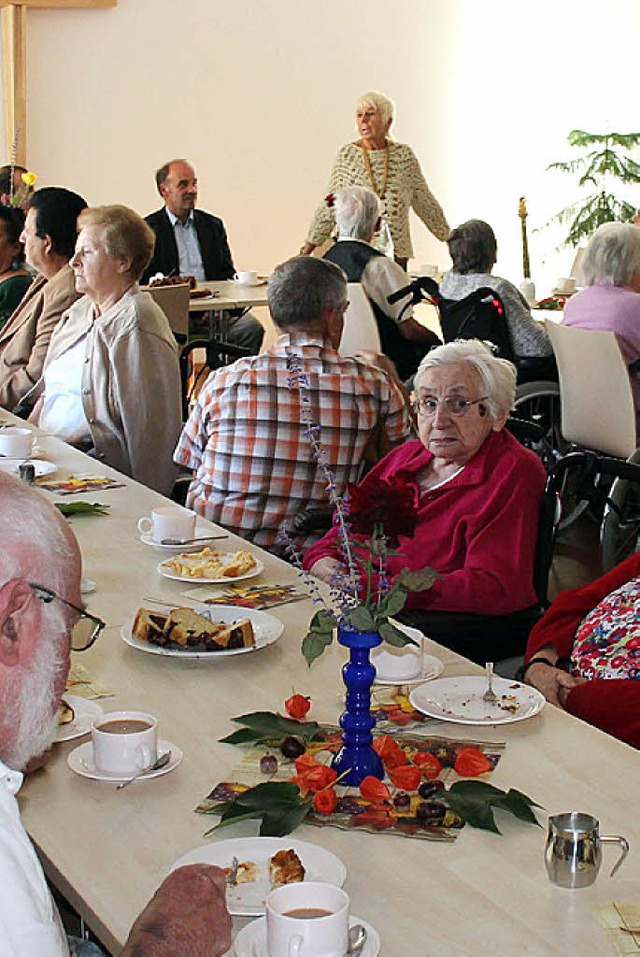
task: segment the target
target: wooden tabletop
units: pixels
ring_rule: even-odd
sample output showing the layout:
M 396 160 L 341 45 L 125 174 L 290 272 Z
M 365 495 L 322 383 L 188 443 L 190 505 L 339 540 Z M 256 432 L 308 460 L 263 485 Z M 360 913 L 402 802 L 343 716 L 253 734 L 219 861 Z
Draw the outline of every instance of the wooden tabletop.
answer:
M 125 488 L 69 497 L 111 504 L 109 517 L 77 517 L 70 520 L 82 547 L 85 575 L 97 582 L 97 591 L 88 597 L 88 609 L 104 617 L 109 626 L 92 649 L 77 658 L 116 693 L 100 702 L 105 710 L 142 709 L 158 716 L 160 734 L 184 751 L 183 765 L 168 775 L 116 792 L 114 785 L 79 778 L 67 765 L 67 754 L 88 738 L 56 746 L 49 766 L 27 779 L 19 795 L 23 818 L 51 877 L 114 955 L 119 952 L 129 928 L 172 865 L 184 853 L 209 841 L 202 836 L 212 821 L 192 811 L 217 781 L 226 779 L 240 758 L 239 750 L 217 740 L 232 730 L 231 717 L 251 710 L 279 710 L 292 690 L 312 696 L 314 720 L 334 722 L 342 709 L 340 667 L 346 652 L 335 645 L 309 670 L 299 652 L 300 642 L 314 608 L 308 600 L 273 609 L 286 627 L 281 640 L 267 648 L 237 657 L 190 661 L 152 656 L 125 645 L 119 628 L 151 594 L 175 602 L 188 586 L 162 578 L 155 568 L 164 555 L 139 541 L 136 520 L 163 501 L 162 497 L 125 478 Z M 301 825 L 294 836 L 327 847 L 345 862 L 352 913 L 376 926 L 381 936 L 383 957 L 441 957 L 591 955 L 614 953 L 591 913 L 596 904 L 620 898 L 640 900 L 640 831 L 637 808 L 640 754 L 549 705 L 538 715 L 521 723 L 478 729 L 447 723 L 431 723 L 428 730 L 459 738 L 470 734 L 487 741 L 506 741 L 506 750 L 490 780 L 498 786 L 520 788 L 543 806 L 540 829 L 501 817 L 502 836 L 465 827 L 455 844 L 443 844 Z M 608 877 L 616 853 L 605 847 L 603 868 L 594 887 L 573 891 L 557 888 L 548 881 L 543 860 L 547 814 L 581 810 L 600 818 L 602 834 L 624 834 L 632 845 L 628 860 L 614 880 Z M 39 439 L 41 455 L 59 465 L 59 476 L 81 472 L 116 474 L 49 436 Z M 431 643 L 427 650 L 443 657 L 446 675 L 474 674 L 476 666 Z M 265 579 L 284 583 L 298 581 L 295 570 L 264 552 Z M 256 826 L 247 823 L 211 839 L 256 834 Z
M 261 306 L 267 305 L 267 284 L 266 280 L 255 286 L 243 285 L 233 280 L 226 280 L 222 281 L 208 281 L 199 283 L 199 287 L 206 288 L 216 295 L 190 299 L 189 312 L 197 312 L 220 311 L 231 309 Z

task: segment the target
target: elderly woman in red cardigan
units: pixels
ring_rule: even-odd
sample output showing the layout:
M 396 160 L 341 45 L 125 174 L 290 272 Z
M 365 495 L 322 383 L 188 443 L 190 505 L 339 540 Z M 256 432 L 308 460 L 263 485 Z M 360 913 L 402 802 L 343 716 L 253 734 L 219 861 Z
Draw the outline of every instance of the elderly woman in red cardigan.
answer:
M 636 553 L 595 581 L 580 588 L 562 593 L 533 630 L 528 643 L 522 677 L 544 694 L 548 701 L 635 747 L 640 748 L 640 619 L 640 553 Z
M 510 362 L 497 358 L 481 341 L 456 341 L 431 350 L 422 362 L 414 379 L 419 440 L 409 441 L 389 452 L 361 482 L 375 500 L 377 482 L 392 479 L 407 486 L 415 497 L 419 518 L 413 535 L 399 535 L 399 545 L 386 564 L 390 578 L 406 567 L 415 570 L 429 564 L 441 575 L 429 590 L 409 594 L 405 608 L 411 610 L 411 623 L 453 649 L 477 661 L 495 660 L 523 652 L 532 621 L 520 632 L 512 614 L 527 611 L 536 604 L 533 575 L 540 500 L 546 476 L 539 459 L 504 429 L 515 393 L 515 368 Z M 304 564 L 315 576 L 330 583 L 344 570 L 338 532 L 335 527 L 305 553 Z M 459 632 L 451 633 L 451 612 L 466 615 Z M 432 613 L 446 613 L 434 621 Z

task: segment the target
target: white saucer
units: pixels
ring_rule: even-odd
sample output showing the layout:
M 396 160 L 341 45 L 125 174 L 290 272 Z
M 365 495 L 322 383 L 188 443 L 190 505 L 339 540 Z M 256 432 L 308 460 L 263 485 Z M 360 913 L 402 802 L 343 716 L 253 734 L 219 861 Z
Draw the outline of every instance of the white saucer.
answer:
M 241 929 L 233 942 L 234 954 L 238 957 L 268 957 L 266 945 L 266 918 L 262 917 L 253 921 Z M 380 950 L 380 939 L 376 930 L 364 920 L 353 915 L 349 917 L 349 928 L 361 923 L 367 931 L 367 938 L 360 953 L 360 957 L 377 957 Z
M 187 552 L 201 549 L 207 542 L 198 543 L 198 542 L 188 545 L 179 544 L 175 545 L 164 544 L 155 540 L 152 536 L 150 532 L 145 532 L 140 535 L 140 540 L 143 544 L 166 551 L 172 551 Z
M 253 288 L 267 284 L 267 279 L 259 279 L 254 282 L 239 282 L 241 280 L 233 279 L 234 284 L 241 287 Z
M 421 671 L 415 676 L 408 678 L 401 678 L 383 674 L 378 672 L 374 680 L 377 684 L 393 686 L 404 686 L 418 683 L 436 678 L 444 671 L 444 664 L 439 658 L 429 655 L 423 655 Z
M 34 467 L 35 477 L 42 477 L 54 473 L 58 467 L 55 464 L 46 460 L 28 457 L 24 458 L 4 456 L 0 458 L 0 466 L 3 470 L 15 475 L 19 474 L 20 465 L 27 463 L 31 463 Z
M 96 770 L 93 758 L 93 741 L 88 741 L 73 750 L 68 756 L 67 761 L 70 768 L 80 776 L 94 780 L 118 783 L 129 779 L 133 774 L 108 773 Z M 183 755 L 181 749 L 168 740 L 158 739 L 158 753 L 171 750 L 171 759 L 166 766 L 146 774 L 135 782 L 142 781 L 170 773 L 181 764 Z
M 91 579 L 83 577 L 81 580 L 80 590 L 82 595 L 91 594 L 96 591 L 96 582 Z

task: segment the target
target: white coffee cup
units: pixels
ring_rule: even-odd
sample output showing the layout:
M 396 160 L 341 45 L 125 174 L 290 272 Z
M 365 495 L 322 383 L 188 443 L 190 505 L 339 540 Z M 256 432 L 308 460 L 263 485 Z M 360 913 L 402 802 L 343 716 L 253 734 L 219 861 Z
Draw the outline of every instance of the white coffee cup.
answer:
M 196 521 L 195 513 L 179 506 L 167 506 L 154 509 L 151 514 L 151 518 L 145 516 L 140 518 L 137 524 L 138 530 L 141 534 L 149 534 L 154 542 L 160 543 L 165 539 L 174 539 L 184 541 L 194 538 Z
M 576 280 L 572 277 L 566 277 L 564 278 L 560 278 L 556 280 L 554 289 L 558 293 L 564 295 L 569 295 L 576 291 Z
M 92 727 L 93 757 L 96 770 L 108 773 L 130 775 L 151 766 L 157 759 L 157 720 L 152 715 L 138 711 L 118 711 L 102 715 L 94 721 Z
M 32 431 L 26 428 L 16 427 L 11 426 L 0 430 L 0 455 L 12 458 L 25 458 L 29 457 L 33 449 L 34 437 Z
M 257 271 L 250 270 L 248 271 L 239 271 L 234 274 L 234 280 L 240 284 L 245 285 L 256 285 L 258 281 Z
M 438 274 L 439 270 L 437 265 L 431 264 L 422 264 L 417 271 L 419 276 L 423 277 L 436 278 Z
M 394 622 L 394 626 L 418 642 L 418 646 L 409 644 L 399 647 L 394 646 L 384 643 L 370 650 L 370 661 L 375 666 L 378 677 L 382 680 L 410 680 L 419 676 L 422 670 L 423 654 L 423 634 L 417 629 Z
M 342 889 L 327 883 L 303 881 L 299 883 L 287 884 L 273 890 L 266 898 L 266 921 L 267 951 L 270 957 L 344 957 L 348 949 L 349 915 L 349 897 Z

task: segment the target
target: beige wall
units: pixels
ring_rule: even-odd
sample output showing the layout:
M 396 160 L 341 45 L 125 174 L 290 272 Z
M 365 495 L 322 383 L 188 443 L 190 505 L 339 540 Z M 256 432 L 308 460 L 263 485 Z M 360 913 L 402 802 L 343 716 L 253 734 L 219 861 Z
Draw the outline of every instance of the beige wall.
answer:
M 121 0 L 113 10 L 30 10 L 28 32 L 29 164 L 39 175 L 39 185 L 65 185 L 81 191 L 91 203 L 122 201 L 145 213 L 159 205 L 152 178 L 156 165 L 175 154 L 191 158 L 200 176 L 202 206 L 220 214 L 226 222 L 237 267 L 266 270 L 298 249 L 338 147 L 353 136 L 352 104 L 363 89 L 378 87 L 397 102 L 396 138 L 411 144 L 452 225 L 473 216 L 490 220 L 499 238 L 498 272 L 518 282 L 522 274 L 518 196 L 527 196 L 531 231 L 576 195 L 570 179 L 544 171 L 549 162 L 567 156 L 566 135 L 571 128 L 635 130 L 638 126 L 637 91 L 640 3 L 634 0 L 599 2 L 494 0 L 348 0 Z M 533 273 L 543 294 L 555 276 L 566 273 L 574 256 L 552 252 L 559 236 L 547 231 L 531 236 Z M 446 249 L 414 220 L 415 263 L 447 264 Z M 640 189 L 627 193 L 640 206 Z

